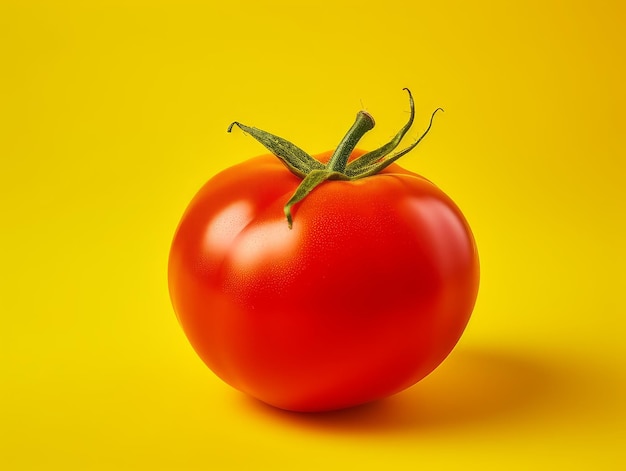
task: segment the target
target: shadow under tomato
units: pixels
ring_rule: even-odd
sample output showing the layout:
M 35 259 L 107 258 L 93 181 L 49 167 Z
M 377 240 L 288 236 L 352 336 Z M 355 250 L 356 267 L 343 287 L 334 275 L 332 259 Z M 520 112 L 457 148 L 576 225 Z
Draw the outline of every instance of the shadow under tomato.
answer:
M 573 374 L 575 370 L 565 363 L 549 362 L 538 357 L 527 357 L 508 352 L 465 349 L 453 353 L 435 372 L 408 390 L 386 399 L 340 411 L 317 413 L 299 413 L 280 410 L 246 396 L 241 396 L 244 409 L 272 420 L 283 421 L 305 427 L 341 432 L 382 433 L 450 428 L 503 420 L 509 421 L 517 417 L 523 418 L 533 414 L 540 414 L 568 406 L 583 373 Z

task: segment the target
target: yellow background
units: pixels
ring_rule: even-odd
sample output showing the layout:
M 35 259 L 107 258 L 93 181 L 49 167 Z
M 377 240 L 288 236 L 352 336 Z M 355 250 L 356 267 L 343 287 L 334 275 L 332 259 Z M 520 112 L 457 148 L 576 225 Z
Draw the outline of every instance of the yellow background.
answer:
M 0 469 L 143 469 L 617 469 L 626 464 L 625 272 L 625 49 L 623 3 L 617 0 L 496 2 L 346 1 L 122 1 L 48 2 L 3 0 L 0 6 L 0 303 Z M 178 325 L 169 302 L 165 275 L 169 245 L 182 211 L 199 187 L 219 170 L 265 151 L 250 136 L 225 130 L 233 119 L 282 135 L 314 154 L 335 146 L 363 106 L 375 116 L 378 126 L 362 141 L 365 148 L 382 144 L 405 122 L 408 105 L 402 87 L 411 87 L 417 102 L 416 136 L 436 106 L 445 108 L 420 148 L 403 158 L 403 165 L 432 179 L 460 205 L 475 232 L 482 263 L 482 287 L 472 321 L 457 349 L 435 373 L 408 391 L 380 403 L 334 414 L 296 415 L 261 406 L 224 385 L 196 357 Z

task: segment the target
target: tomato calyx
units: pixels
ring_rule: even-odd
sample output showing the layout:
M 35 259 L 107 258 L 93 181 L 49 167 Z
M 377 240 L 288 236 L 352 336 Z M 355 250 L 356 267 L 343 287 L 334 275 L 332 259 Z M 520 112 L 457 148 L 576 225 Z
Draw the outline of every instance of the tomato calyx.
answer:
M 432 127 L 434 116 L 443 108 L 437 108 L 431 115 L 429 125 L 419 138 L 405 149 L 392 153 L 400 143 L 413 124 L 415 114 L 413 97 L 409 89 L 405 88 L 409 96 L 410 110 L 410 116 L 407 122 L 389 142 L 375 150 L 365 153 L 351 162 L 347 162 L 352 152 L 365 133 L 374 128 L 375 124 L 373 117 L 365 111 L 359 111 L 354 123 L 334 151 L 327 164 L 322 163 L 294 144 L 280 137 L 254 127 L 250 127 L 236 121 L 229 125 L 227 132 L 231 132 L 235 125 L 259 142 L 283 162 L 292 173 L 303 179 L 299 186 L 284 207 L 285 216 L 291 230 L 293 223 L 292 206 L 301 201 L 319 185 L 328 180 L 356 180 L 377 174 L 385 168 L 415 148 L 428 133 Z

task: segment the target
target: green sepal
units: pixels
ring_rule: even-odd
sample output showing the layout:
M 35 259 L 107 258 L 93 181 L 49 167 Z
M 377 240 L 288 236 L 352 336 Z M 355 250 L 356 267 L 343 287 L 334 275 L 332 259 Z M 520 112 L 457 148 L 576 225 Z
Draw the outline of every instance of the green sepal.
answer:
M 243 131 L 250 135 L 263 145 L 286 165 L 291 172 L 304 179 L 311 171 L 323 169 L 325 166 L 296 145 L 280 137 L 254 127 L 247 126 L 235 121 L 228 127 L 227 131 L 231 133 L 232 127 L 236 125 Z
M 306 197 L 320 184 L 328 180 L 350 180 L 347 176 L 339 172 L 323 170 L 314 170 L 305 177 L 284 207 L 284 212 L 290 229 L 292 228 L 293 222 L 291 210 L 293 205 L 301 201 Z
M 345 174 L 351 177 L 357 176 L 365 169 L 378 162 L 396 148 L 413 124 L 415 114 L 414 105 L 414 101 L 411 93 L 408 88 L 403 88 L 409 94 L 410 110 L 410 116 L 408 121 L 393 138 L 390 142 L 373 151 L 364 154 L 350 163 L 345 170 Z
M 358 113 L 355 122 L 339 144 L 326 165 L 314 158 L 292 143 L 280 137 L 256 128 L 244 125 L 236 121 L 230 124 L 227 130 L 229 133 L 235 125 L 254 138 L 263 145 L 282 161 L 291 172 L 303 179 L 299 186 L 284 207 L 284 211 L 290 230 L 293 224 L 292 209 L 293 205 L 303 200 L 319 185 L 328 180 L 356 180 L 376 174 L 415 148 L 428 133 L 431 128 L 435 114 L 444 109 L 438 108 L 432 113 L 428 127 L 416 141 L 406 148 L 389 156 L 400 143 L 413 124 L 415 114 L 413 97 L 410 91 L 405 88 L 409 96 L 410 106 L 410 116 L 408 121 L 388 143 L 373 151 L 364 154 L 348 164 L 349 157 L 363 135 L 374 127 L 374 120 L 369 113 L 362 111 Z
M 385 168 L 396 161 L 401 157 L 413 150 L 429 132 L 432 126 L 434 117 L 438 111 L 445 111 L 441 108 L 437 108 L 432 114 L 427 128 L 419 138 L 412 144 L 408 147 L 400 151 L 381 161 L 380 159 L 365 167 L 359 169 L 359 173 L 353 175 L 349 175 L 351 179 L 358 179 L 377 174 Z

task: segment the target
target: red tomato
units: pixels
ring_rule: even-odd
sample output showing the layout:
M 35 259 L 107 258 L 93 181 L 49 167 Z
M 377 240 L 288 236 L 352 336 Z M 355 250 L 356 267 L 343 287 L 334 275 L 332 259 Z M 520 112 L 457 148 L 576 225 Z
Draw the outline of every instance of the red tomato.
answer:
M 392 395 L 416 383 L 439 365 L 456 345 L 468 321 L 477 295 L 479 275 L 478 253 L 469 227 L 457 206 L 433 183 L 392 163 L 377 174 L 354 180 L 324 181 L 293 206 L 293 228 L 286 223 L 284 206 L 303 181 L 273 155 L 257 157 L 223 171 L 206 183 L 189 205 L 174 236 L 169 262 L 169 289 L 175 312 L 192 346 L 211 370 L 231 386 L 273 406 L 296 411 L 321 411 L 348 407 Z M 332 157 L 330 152 L 316 158 L 325 164 Z M 364 152 L 349 149 L 352 162 Z

